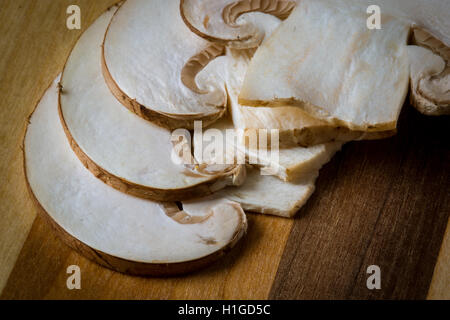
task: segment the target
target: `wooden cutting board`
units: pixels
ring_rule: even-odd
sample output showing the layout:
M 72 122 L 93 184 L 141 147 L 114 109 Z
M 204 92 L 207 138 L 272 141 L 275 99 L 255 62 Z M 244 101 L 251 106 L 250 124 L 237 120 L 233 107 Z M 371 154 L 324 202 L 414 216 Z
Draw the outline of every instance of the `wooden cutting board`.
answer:
M 382 141 L 349 143 L 321 172 L 316 192 L 294 220 L 249 214 L 249 231 L 244 241 L 222 261 L 196 274 L 172 278 L 140 278 L 123 275 L 97 266 L 65 246 L 36 214 L 25 188 L 20 145 L 27 117 L 47 86 L 60 71 L 71 48 L 83 30 L 116 0 L 38 0 L 3 0 L 0 10 L 0 153 L 1 182 L 0 189 L 0 289 L 2 299 L 124 299 L 296 299 L 353 299 L 450 298 L 450 230 L 445 234 L 450 212 L 450 144 L 448 139 L 449 117 L 432 118 L 420 115 L 408 105 L 403 109 L 397 137 Z M 67 7 L 73 4 L 81 6 L 82 30 L 66 29 Z M 81 290 L 68 290 L 66 268 L 77 264 L 81 270 Z M 381 270 L 381 290 L 369 290 L 366 285 L 369 265 L 378 265 Z

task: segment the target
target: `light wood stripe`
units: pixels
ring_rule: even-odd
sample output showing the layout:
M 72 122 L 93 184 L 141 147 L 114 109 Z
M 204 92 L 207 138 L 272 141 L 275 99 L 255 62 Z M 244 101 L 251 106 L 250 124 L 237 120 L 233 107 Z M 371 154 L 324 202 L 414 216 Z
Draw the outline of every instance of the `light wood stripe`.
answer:
M 66 0 L 41 0 L 37 1 L 17 0 L 4 0 L 1 5 L 0 16 L 0 71 L 0 95 L 1 99 L 0 120 L 0 175 L 2 179 L 0 186 L 0 209 L 2 220 L 0 224 L 0 293 L 4 286 L 35 218 L 35 212 L 28 198 L 22 172 L 22 157 L 20 147 L 26 124 L 25 120 L 48 85 L 61 70 L 68 54 L 81 32 L 77 30 L 69 31 L 66 27 L 66 8 L 73 3 L 79 5 L 82 13 L 82 28 L 84 29 L 102 12 L 117 0 L 80 0 L 76 1 Z
M 437 263 L 435 267 L 432 282 L 429 290 L 427 299 L 434 300 L 450 300 L 450 224 L 447 224 L 447 228 L 442 245 L 440 251 Z

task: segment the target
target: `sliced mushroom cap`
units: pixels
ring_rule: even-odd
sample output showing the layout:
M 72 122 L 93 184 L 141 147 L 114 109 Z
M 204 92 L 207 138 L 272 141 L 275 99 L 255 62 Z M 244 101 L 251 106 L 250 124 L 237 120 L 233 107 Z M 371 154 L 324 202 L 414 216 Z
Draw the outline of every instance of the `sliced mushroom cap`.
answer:
M 106 85 L 102 76 L 100 62 L 100 46 L 112 12 L 108 12 L 99 18 L 83 35 L 73 50 L 65 66 L 61 80 L 60 105 L 60 115 L 64 128 L 74 150 L 87 168 L 103 181 L 117 189 L 136 196 L 158 201 L 175 201 L 208 195 L 230 184 L 237 183 L 236 175 L 243 174 L 240 168 L 228 168 L 224 172 L 200 173 L 172 161 L 172 151 L 171 132 L 144 120 L 124 108 L 113 96 Z
M 122 5 L 111 21 L 104 39 L 102 59 L 104 76 L 111 91 L 118 100 L 132 111 L 145 119 L 170 129 L 183 128 L 192 128 L 195 120 L 202 120 L 206 126 L 221 117 L 225 111 L 226 95 L 222 79 L 224 72 L 221 56 L 223 49 L 219 46 L 211 47 L 210 43 L 191 32 L 180 18 L 178 1 L 154 0 L 129 0 Z
M 257 47 L 263 39 L 266 33 L 270 33 L 278 24 L 279 19 L 283 20 L 287 18 L 296 5 L 297 0 L 209 0 L 205 1 L 199 0 L 181 0 L 180 7 L 181 16 L 186 24 L 193 32 L 210 41 L 238 49 L 244 49 Z
M 383 131 L 394 130 L 402 106 L 408 90 L 409 76 L 408 60 L 406 46 L 410 28 L 409 24 L 386 13 L 382 15 L 382 30 L 368 30 L 367 25 L 367 6 L 356 1 L 304 0 L 299 3 L 292 13 L 257 50 L 249 66 L 239 98 L 239 102 L 244 105 L 277 107 L 282 106 L 296 106 L 315 116 L 336 126 L 344 126 L 352 130 L 363 131 Z
M 41 100 L 30 120 L 24 142 L 24 163 L 29 189 L 42 215 L 53 227 L 66 243 L 87 257 L 106 267 L 125 273 L 141 275 L 166 275 L 190 272 L 206 265 L 223 256 L 244 234 L 247 226 L 245 214 L 237 203 L 218 199 L 209 199 L 199 202 L 183 205 L 183 214 L 179 213 L 179 209 L 174 211 L 175 204 L 159 203 L 132 197 L 107 186 L 97 179 L 84 167 L 70 148 L 58 116 L 57 94 L 57 79 Z
M 408 51 L 410 60 L 411 80 L 411 103 L 421 112 L 428 115 L 439 115 L 450 114 L 450 47 L 445 46 L 442 42 L 431 36 L 428 32 L 419 29 L 415 29 L 413 38 L 414 43 L 420 46 L 409 46 Z

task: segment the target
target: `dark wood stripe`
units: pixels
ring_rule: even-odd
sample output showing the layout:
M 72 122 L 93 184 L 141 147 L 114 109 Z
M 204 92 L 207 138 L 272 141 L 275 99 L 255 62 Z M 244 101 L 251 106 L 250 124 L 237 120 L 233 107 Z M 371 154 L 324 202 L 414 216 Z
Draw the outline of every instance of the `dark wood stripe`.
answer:
M 366 299 L 425 299 L 450 213 L 450 151 L 448 137 L 449 117 L 436 118 L 423 116 L 408 106 L 401 115 L 398 136 L 387 140 L 372 142 L 355 142 L 347 145 L 335 159 L 321 171 L 316 193 L 295 221 L 270 296 L 275 299 Z M 368 290 L 366 286 L 367 275 L 366 270 L 369 265 L 378 265 L 381 269 L 381 290 Z

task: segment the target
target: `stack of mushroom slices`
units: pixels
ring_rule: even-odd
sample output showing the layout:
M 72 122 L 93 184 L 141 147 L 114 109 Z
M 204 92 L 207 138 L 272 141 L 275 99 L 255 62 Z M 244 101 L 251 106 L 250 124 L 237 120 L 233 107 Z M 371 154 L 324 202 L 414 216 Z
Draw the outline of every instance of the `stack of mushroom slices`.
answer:
M 320 168 L 348 141 L 386 138 L 395 134 L 397 119 L 409 90 L 413 105 L 426 115 L 450 114 L 450 3 L 445 0 L 370 0 L 311 0 L 293 1 L 259 0 L 180 0 L 128 0 L 104 12 L 82 36 L 73 49 L 62 72 L 43 96 L 30 118 L 24 142 L 25 171 L 31 193 L 44 216 L 67 243 L 92 260 L 117 271 L 139 275 L 170 275 L 193 271 L 218 259 L 237 244 L 247 230 L 246 211 L 292 218 L 312 195 Z M 382 9 L 382 30 L 369 30 L 366 25 L 368 4 L 379 4 Z M 199 122 L 206 129 L 192 131 Z

